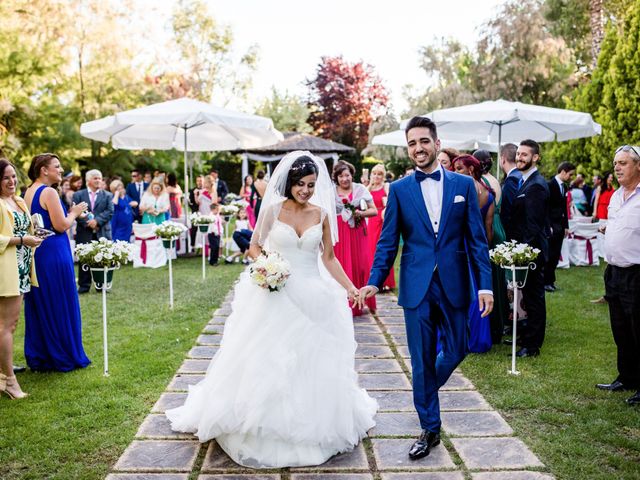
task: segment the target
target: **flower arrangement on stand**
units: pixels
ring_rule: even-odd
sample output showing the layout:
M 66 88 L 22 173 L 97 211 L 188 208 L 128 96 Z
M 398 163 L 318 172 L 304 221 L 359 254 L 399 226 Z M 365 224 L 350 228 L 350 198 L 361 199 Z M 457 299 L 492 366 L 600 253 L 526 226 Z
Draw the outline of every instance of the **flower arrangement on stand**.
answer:
M 284 286 L 291 273 L 289 262 L 279 253 L 274 251 L 270 252 L 263 251 L 249 268 L 250 277 L 256 285 L 272 292 L 280 291 Z
M 163 244 L 164 248 L 169 249 L 174 248 L 176 239 L 184 232 L 187 231 L 187 227 L 180 223 L 170 221 L 166 221 L 161 224 L 156 226 L 154 230 L 155 234 L 162 239 Z
M 230 204 L 226 205 L 222 204 L 224 205 L 220 205 L 219 210 L 221 215 L 225 217 L 230 217 L 237 214 L 240 209 L 240 207 L 234 204 Z
M 128 242 L 120 241 L 113 241 L 102 237 L 100 240 L 95 240 L 90 243 L 78 244 L 74 250 L 80 263 L 84 264 L 82 268 L 91 270 L 92 279 L 97 289 L 102 291 L 103 331 L 104 376 L 109 376 L 108 366 L 107 319 L 107 310 L 106 295 L 107 291 L 111 289 L 113 278 L 113 271 L 117 269 L 122 265 L 132 260 L 134 253 L 134 246 Z
M 518 294 L 518 290 L 526 284 L 527 276 L 529 269 L 536 269 L 536 264 L 534 263 L 540 252 L 540 250 L 529 245 L 512 240 L 499 244 L 489 252 L 491 261 L 505 270 L 508 285 L 513 288 L 514 295 L 513 300 L 513 321 L 512 362 L 511 369 L 507 372 L 513 375 L 520 375 L 516 368 L 516 353 Z
M 197 226 L 200 232 L 205 233 L 208 231 L 209 225 L 213 223 L 215 219 L 213 215 L 204 215 L 198 212 L 195 212 L 190 215 L 190 220 L 191 224 Z

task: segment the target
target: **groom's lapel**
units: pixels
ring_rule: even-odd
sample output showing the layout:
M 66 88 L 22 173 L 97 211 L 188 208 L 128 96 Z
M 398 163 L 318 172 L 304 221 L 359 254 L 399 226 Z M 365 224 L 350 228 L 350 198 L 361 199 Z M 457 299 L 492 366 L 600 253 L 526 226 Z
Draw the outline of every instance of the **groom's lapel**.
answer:
M 431 222 L 429 218 L 427 209 L 425 203 L 420 184 L 416 181 L 414 177 L 412 176 L 409 182 L 409 192 L 417 211 L 418 211 L 419 216 L 425 225 L 428 231 L 435 236 Z
M 454 198 L 456 181 L 455 174 L 447 171 L 443 169 L 443 194 L 440 225 L 439 232 L 442 233 L 446 227 L 448 218 Z M 438 238 L 443 237 L 440 234 Z

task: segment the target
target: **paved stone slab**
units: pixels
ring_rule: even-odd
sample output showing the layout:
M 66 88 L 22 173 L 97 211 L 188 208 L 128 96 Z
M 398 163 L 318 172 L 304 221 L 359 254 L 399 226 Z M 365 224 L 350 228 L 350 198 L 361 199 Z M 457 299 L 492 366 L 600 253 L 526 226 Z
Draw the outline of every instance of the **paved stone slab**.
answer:
M 163 413 L 167 410 L 178 407 L 183 405 L 187 397 L 187 393 L 167 393 L 162 394 L 152 409 L 152 413 Z
M 355 364 L 356 371 L 362 373 L 402 373 L 402 369 L 399 363 L 394 359 L 356 359 Z
M 190 474 L 157 473 L 144 473 L 138 474 L 122 473 L 114 474 L 112 473 L 107 476 L 105 480 L 188 480 Z
M 462 472 L 404 472 L 402 473 L 381 473 L 381 480 L 464 480 L 464 476 Z
M 278 480 L 282 477 L 278 474 L 207 474 L 198 476 L 198 480 Z
M 196 346 L 192 347 L 188 354 L 189 358 L 198 358 L 202 359 L 206 358 L 209 359 L 213 358 L 219 347 L 215 346 Z
M 221 448 L 216 441 L 211 441 L 206 453 L 202 467 L 201 472 L 205 473 L 213 471 L 225 470 L 236 471 L 243 469 L 243 467 L 235 463 Z
M 208 345 L 206 346 L 212 345 L 219 346 L 223 335 L 217 334 L 200 334 L 197 339 L 197 344 L 200 345 Z
M 191 434 L 176 432 L 172 431 L 170 423 L 166 416 L 163 414 L 152 414 L 147 416 L 139 428 L 136 434 L 136 438 L 171 438 L 175 439 L 184 438 L 194 438 Z
M 179 440 L 170 440 L 154 441 L 150 440 L 140 441 L 134 440 L 127 448 L 116 464 L 113 470 L 120 471 L 161 471 L 166 470 L 174 472 L 190 472 L 196 459 L 200 446 L 199 442 L 195 441 Z
M 211 324 L 207 324 L 203 330 L 204 333 L 211 334 L 222 334 L 224 329 L 224 325 Z
M 405 325 L 404 317 L 402 316 L 378 316 L 379 320 L 386 326 L 393 325 Z
M 404 310 L 401 308 L 379 308 L 377 312 L 378 317 L 403 317 L 404 319 Z
M 219 325 L 223 326 L 225 323 L 227 318 L 226 316 L 222 316 L 216 315 L 209 321 L 209 325 Z
M 405 412 L 395 413 L 386 413 L 382 412 L 377 414 L 375 418 L 376 426 L 369 432 L 371 436 L 406 436 L 417 437 L 421 432 L 418 416 L 414 413 Z
M 375 320 L 372 316 L 368 315 L 362 315 L 364 316 L 359 316 L 353 317 L 353 321 L 354 325 L 361 324 L 376 324 Z
M 481 394 L 476 391 L 439 391 L 440 407 L 441 411 L 460 411 L 483 410 L 491 410 L 491 407 Z
M 401 357 L 406 359 L 410 359 L 410 355 L 409 351 L 408 346 L 402 345 L 404 346 L 398 346 L 396 347 L 398 352 L 401 356 Z M 410 362 L 407 362 L 407 363 L 410 368 Z
M 391 334 L 391 337 L 393 341 L 396 345 L 408 345 L 406 335 L 402 334 Z
M 188 386 L 197 384 L 204 379 L 204 375 L 176 375 L 169 384 L 167 388 L 168 391 L 188 391 Z
M 498 412 L 492 411 L 474 411 L 470 412 L 441 412 L 442 426 L 449 436 L 480 436 L 484 437 L 506 435 L 512 435 L 513 431 L 507 423 Z
M 392 373 L 380 374 L 373 373 L 369 374 L 359 374 L 359 386 L 368 390 L 411 390 L 412 387 L 405 374 L 401 373 Z
M 441 391 L 454 390 L 475 390 L 475 388 L 471 382 L 467 378 L 460 374 L 453 373 L 449 379 L 441 389 Z
M 357 343 L 361 344 L 384 345 L 388 344 L 386 339 L 383 334 L 361 333 L 355 333 L 355 339 Z
M 214 316 L 220 316 L 225 317 L 230 315 L 231 314 L 231 310 L 230 306 L 226 306 L 218 309 L 214 312 Z
M 504 437 L 502 438 L 452 438 L 451 441 L 464 463 L 471 469 L 522 469 L 530 467 L 540 467 L 544 466 L 540 461 L 528 448 L 521 440 L 513 437 Z
M 456 468 L 446 448 L 441 444 L 431 450 L 429 456 L 413 461 L 408 458 L 408 452 L 415 439 L 372 439 L 373 449 L 378 469 L 382 471 L 387 470 L 406 470 L 410 469 L 415 471 L 426 470 L 433 470 L 452 469 Z
M 369 467 L 366 455 L 362 443 L 360 443 L 354 450 L 337 455 L 333 457 L 323 464 L 318 466 L 302 468 L 292 468 L 291 472 L 299 472 L 311 470 L 334 470 L 338 471 L 343 470 L 369 470 Z
M 354 330 L 356 334 L 361 333 L 381 333 L 381 331 L 380 327 L 376 324 L 355 324 L 354 326 Z
M 183 361 L 183 362 L 177 373 L 182 374 L 205 374 L 210 363 L 210 359 L 187 359 Z
M 348 474 L 340 473 L 299 473 L 290 475 L 291 480 L 373 480 L 372 474 L 368 473 L 352 473 Z
M 510 471 L 506 472 L 488 472 L 472 473 L 472 479 L 475 480 L 553 480 L 556 478 L 552 475 L 540 472 L 522 471 Z
M 368 393 L 379 402 L 380 411 L 408 411 L 415 412 L 415 408 L 413 402 L 413 396 L 411 391 L 372 391 Z
M 355 358 L 392 358 L 394 357 L 390 347 L 381 345 L 361 345 L 361 344 L 357 346 L 355 354 Z
M 390 325 L 386 327 L 386 331 L 391 334 L 407 335 L 406 334 L 406 328 L 404 325 L 400 325 L 394 324 L 396 325 Z

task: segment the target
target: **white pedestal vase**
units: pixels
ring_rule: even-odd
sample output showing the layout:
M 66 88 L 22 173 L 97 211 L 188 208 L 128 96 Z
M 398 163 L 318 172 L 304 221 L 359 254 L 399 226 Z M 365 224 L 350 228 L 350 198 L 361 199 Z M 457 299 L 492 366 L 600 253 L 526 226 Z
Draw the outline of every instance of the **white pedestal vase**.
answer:
M 204 280 L 206 277 L 206 245 L 205 238 L 203 238 L 202 245 L 202 279 Z M 209 229 L 209 224 L 198 224 L 197 226 L 199 231 L 206 237 L 206 235 Z
M 103 334 L 104 375 L 105 376 L 109 376 L 108 354 L 108 339 L 107 316 L 107 291 L 111 289 L 113 280 L 113 272 L 119 267 L 90 267 L 87 265 L 83 265 L 83 269 L 90 270 L 93 282 L 97 290 L 101 290 L 102 298 Z
M 172 274 L 172 264 L 173 250 L 175 249 L 176 239 L 178 237 L 174 237 L 170 238 L 162 238 L 163 247 L 167 250 L 167 254 L 169 265 L 169 304 L 171 309 L 173 309 L 174 303 L 173 275 Z
M 517 327 L 517 317 L 519 297 L 519 289 L 523 288 L 526 283 L 529 269 L 534 270 L 536 269 L 536 264 L 532 262 L 526 266 L 516 266 L 514 265 L 502 267 L 504 269 L 508 287 L 513 288 L 513 311 L 512 315 L 513 319 L 512 334 L 512 356 L 511 369 L 507 373 L 514 375 L 519 375 L 520 373 L 516 368 Z

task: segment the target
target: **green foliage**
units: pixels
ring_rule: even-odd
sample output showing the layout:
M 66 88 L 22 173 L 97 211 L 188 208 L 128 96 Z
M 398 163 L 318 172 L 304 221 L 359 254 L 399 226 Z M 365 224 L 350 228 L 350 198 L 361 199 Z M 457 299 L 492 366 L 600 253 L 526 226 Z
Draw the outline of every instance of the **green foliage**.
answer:
M 282 93 L 273 88 L 271 98 L 265 99 L 256 111 L 256 114 L 267 117 L 272 119 L 276 129 L 283 132 L 290 132 L 311 133 L 313 129 L 307 122 L 311 111 L 304 100 L 294 95 L 290 95 L 288 92 Z

